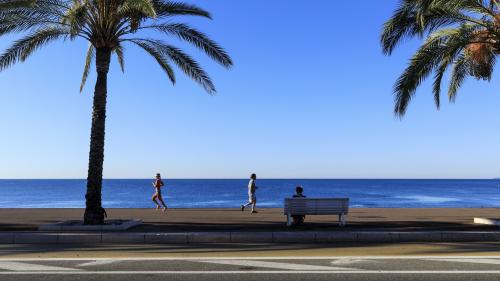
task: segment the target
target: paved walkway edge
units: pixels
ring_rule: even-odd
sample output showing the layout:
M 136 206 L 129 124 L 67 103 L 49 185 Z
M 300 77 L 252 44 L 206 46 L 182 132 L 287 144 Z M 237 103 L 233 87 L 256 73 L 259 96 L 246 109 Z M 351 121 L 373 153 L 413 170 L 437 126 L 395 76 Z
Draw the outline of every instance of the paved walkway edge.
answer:
M 0 232 L 0 244 L 85 244 L 108 243 L 133 244 L 177 244 L 200 243 L 332 243 L 345 242 L 390 243 L 413 242 L 500 242 L 500 232 L 496 231 L 475 232 L 467 231 L 449 231 L 403 232 L 363 231 L 340 231 L 336 232 L 324 231 L 291 231 L 289 232 L 199 232 L 177 233 L 151 233 L 117 232 L 75 233 L 58 233 L 52 232 L 48 233 L 32 232 Z

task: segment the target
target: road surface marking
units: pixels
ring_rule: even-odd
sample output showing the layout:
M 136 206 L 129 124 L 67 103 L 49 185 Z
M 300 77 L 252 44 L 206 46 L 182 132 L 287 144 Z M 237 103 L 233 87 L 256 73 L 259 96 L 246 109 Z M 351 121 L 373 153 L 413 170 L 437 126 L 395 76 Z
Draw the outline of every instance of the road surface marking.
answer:
M 10 262 L 0 261 L 0 269 L 14 271 L 38 271 L 36 272 L 44 271 L 74 271 L 79 269 L 67 268 L 65 267 L 51 266 L 35 264 L 16 262 Z
M 91 266 L 106 265 L 118 262 L 120 261 L 116 260 L 108 259 L 110 260 L 95 260 L 79 264 L 76 266 L 82 267 Z
M 332 270 L 330 271 L 337 270 L 358 270 L 356 269 L 338 267 L 322 266 L 314 265 L 298 264 L 292 263 L 274 262 L 251 260 L 196 260 L 196 262 L 215 264 L 229 265 L 244 266 L 252 267 L 267 268 L 279 269 L 292 270 L 319 271 Z
M 453 274 L 460 275 L 464 274 L 468 275 L 481 274 L 500 274 L 500 270 L 471 270 L 467 271 L 453 270 L 424 270 L 420 271 L 416 270 L 365 270 L 360 270 L 334 271 L 330 270 L 324 271 L 316 271 L 311 271 L 51 271 L 30 271 L 21 272 L 11 271 L 13 272 L 0 271 L 0 275 L 114 275 L 184 275 L 210 275 L 233 274 L 285 274 L 289 275 L 300 274 L 404 274 Z
M 347 265 L 356 263 L 367 262 L 373 262 L 373 260 L 361 259 L 343 258 L 338 258 L 331 262 L 332 265 Z
M 435 258 L 431 259 L 427 259 L 425 260 L 434 261 L 454 262 L 467 263 L 488 264 L 493 264 L 500 265 L 500 259 L 462 259 L 444 258 Z
M 247 260 L 334 260 L 343 258 L 358 259 L 380 260 L 405 259 L 409 260 L 428 259 L 442 258 L 451 259 L 489 259 L 500 258 L 500 255 L 476 256 L 451 256 L 445 255 L 409 256 L 402 255 L 398 256 L 302 256 L 274 256 L 264 257 L 252 256 L 254 257 L 246 256 L 208 257 L 141 257 L 119 258 L 107 257 L 99 258 L 101 257 L 85 258 L 71 258 L 73 257 L 64 258 L 0 258 L 0 261 L 17 261 L 21 262 L 38 261 L 92 261 L 103 260 L 126 261 L 182 261 L 205 260 L 226 260 L 230 259 Z

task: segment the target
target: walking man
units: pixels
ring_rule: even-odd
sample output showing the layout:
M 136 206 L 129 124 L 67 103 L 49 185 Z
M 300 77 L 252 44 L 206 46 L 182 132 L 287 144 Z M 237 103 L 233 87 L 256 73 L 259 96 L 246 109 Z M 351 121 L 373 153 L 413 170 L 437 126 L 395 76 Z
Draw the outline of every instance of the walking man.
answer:
M 248 192 L 249 200 L 247 204 L 241 205 L 241 211 L 244 211 L 245 207 L 252 205 L 252 209 L 251 213 L 257 213 L 256 209 L 255 211 L 256 203 L 256 189 L 258 188 L 255 184 L 256 179 L 256 175 L 257 174 L 253 173 L 250 178 L 250 180 L 248 186 Z

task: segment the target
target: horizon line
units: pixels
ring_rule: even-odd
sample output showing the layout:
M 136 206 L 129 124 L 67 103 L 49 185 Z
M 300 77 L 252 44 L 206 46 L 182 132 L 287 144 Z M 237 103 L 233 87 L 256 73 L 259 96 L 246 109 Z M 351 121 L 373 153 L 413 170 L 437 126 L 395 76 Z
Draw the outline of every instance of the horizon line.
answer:
M 500 176 L 499 178 L 494 177 L 490 178 L 321 178 L 323 177 L 313 178 L 306 177 L 304 178 L 289 178 L 274 177 L 270 178 L 256 178 L 259 180 L 500 180 Z M 222 178 L 174 178 L 166 177 L 163 179 L 172 180 L 243 180 L 248 178 L 239 178 L 234 177 Z M 85 178 L 0 178 L 0 180 L 88 180 Z M 148 180 L 154 178 L 153 176 L 146 178 L 103 178 L 103 180 Z

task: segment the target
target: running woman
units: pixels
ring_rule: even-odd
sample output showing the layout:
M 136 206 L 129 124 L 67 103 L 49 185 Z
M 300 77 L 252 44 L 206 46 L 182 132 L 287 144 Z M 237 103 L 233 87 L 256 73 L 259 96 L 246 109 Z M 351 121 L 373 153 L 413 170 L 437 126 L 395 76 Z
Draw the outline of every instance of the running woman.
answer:
M 162 197 L 161 190 L 161 189 L 164 185 L 163 181 L 162 181 L 160 173 L 156 173 L 156 178 L 153 183 L 153 187 L 155 188 L 155 192 L 152 197 L 153 202 L 156 204 L 156 208 L 158 211 L 161 207 L 159 203 L 158 204 L 157 199 L 160 201 L 163 206 L 163 212 L 165 212 L 167 211 L 167 207 Z

